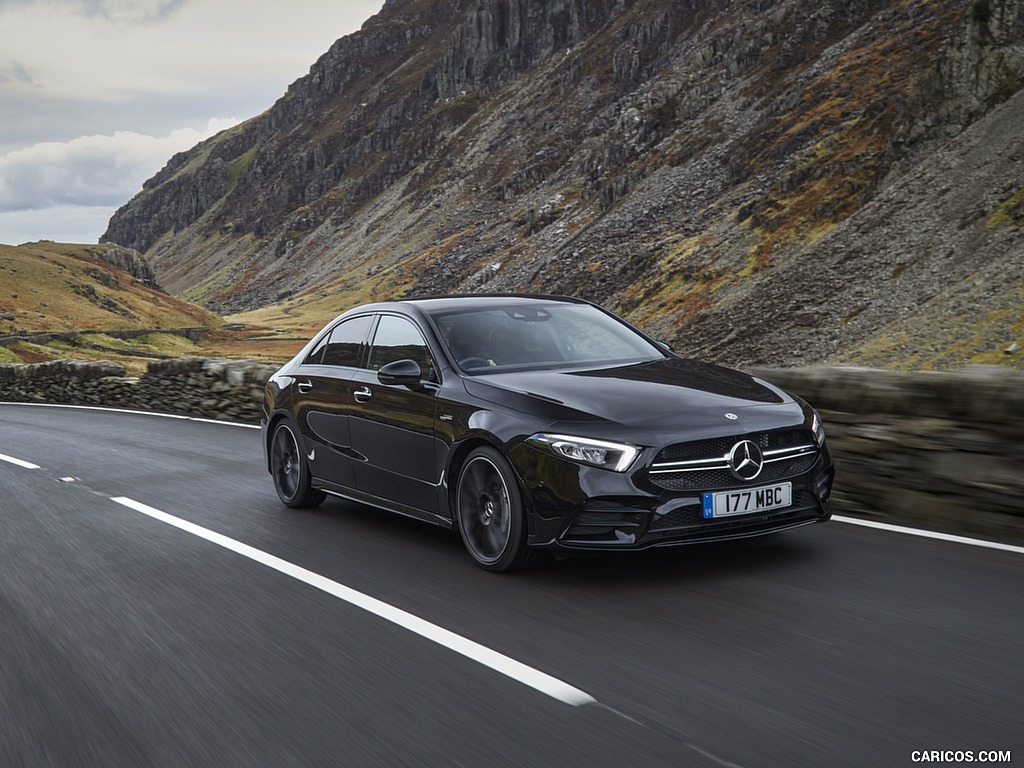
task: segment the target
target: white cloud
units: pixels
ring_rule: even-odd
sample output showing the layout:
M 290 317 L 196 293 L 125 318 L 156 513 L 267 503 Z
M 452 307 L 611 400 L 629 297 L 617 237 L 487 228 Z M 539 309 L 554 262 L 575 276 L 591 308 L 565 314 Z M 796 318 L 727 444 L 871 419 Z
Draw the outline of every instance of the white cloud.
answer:
M 234 114 L 246 119 L 267 110 L 337 39 L 353 32 L 382 6 L 383 0 L 291 0 L 287 3 L 260 3 L 249 0 L 0 0 L 0 243 L 42 239 L 62 240 L 69 231 L 90 233 L 88 237 L 74 236 L 71 242 L 95 242 L 114 209 L 128 201 L 169 158 L 229 124 L 205 124 L 210 115 Z
M 110 207 L 94 206 L 55 206 L 50 208 L 33 210 L 0 212 L 0 243 L 14 245 L 41 240 L 50 240 L 66 243 L 95 244 L 105 230 L 113 211 Z
M 112 135 L 95 135 L 79 137 L 67 142 L 44 142 L 0 156 L 0 211 L 28 210 L 60 205 L 117 205 L 126 201 L 141 189 L 142 183 L 156 173 L 173 154 L 193 147 L 204 139 L 239 122 L 236 118 L 210 120 L 202 130 L 187 128 L 175 130 L 165 137 L 155 137 L 122 130 Z
M 202 129 L 188 128 L 177 129 L 163 138 L 123 131 L 110 135 L 95 135 L 79 137 L 67 142 L 44 142 L 0 156 L 0 242 L 12 244 L 38 239 L 62 239 L 53 229 L 60 226 L 76 231 L 83 231 L 83 223 L 89 221 L 87 241 L 78 236 L 72 242 L 94 242 L 103 231 L 113 211 L 139 191 L 144 181 L 153 176 L 175 153 L 189 149 L 206 138 L 239 122 L 236 118 L 210 119 Z M 95 223 L 102 215 L 103 225 L 97 229 Z M 69 222 L 63 226 L 55 223 L 65 219 Z
M 129 100 L 147 92 L 206 93 L 222 89 L 226 83 L 249 90 L 273 89 L 274 98 L 282 94 L 289 83 L 306 73 L 310 65 L 338 38 L 353 31 L 381 7 L 381 0 L 291 0 L 287 3 L 256 3 L 246 0 L 35 0 L 26 3 L 0 4 L 0 50 L 8 63 L 15 62 L 32 75 L 32 84 L 42 95 L 103 103 Z M 271 105 L 269 101 L 261 105 L 259 111 Z M 0 97 L 5 88 L 0 80 Z

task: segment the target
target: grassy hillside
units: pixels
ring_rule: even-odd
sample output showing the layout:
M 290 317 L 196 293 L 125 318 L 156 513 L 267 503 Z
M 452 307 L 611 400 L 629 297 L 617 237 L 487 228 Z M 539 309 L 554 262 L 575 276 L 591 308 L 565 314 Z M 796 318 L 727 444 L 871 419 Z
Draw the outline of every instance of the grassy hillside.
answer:
M 18 332 L 203 327 L 218 325 L 220 321 L 213 313 L 149 287 L 130 275 L 102 261 L 95 256 L 103 246 L 74 245 L 43 241 L 15 246 L 0 245 L 0 335 Z
M 58 359 L 110 360 L 124 365 L 129 373 L 140 373 L 151 359 L 186 356 L 227 357 L 282 362 L 290 358 L 322 323 L 318 317 L 299 324 L 264 322 L 255 317 L 243 327 L 225 327 L 223 319 L 214 313 L 163 292 L 98 258 L 108 246 L 69 244 L 43 241 L 16 246 L 0 245 L 0 363 L 35 363 Z M 176 329 L 206 329 L 203 333 L 186 336 L 168 331 Z M 119 331 L 151 331 L 131 338 L 117 338 Z M 37 337 L 42 333 L 64 334 L 84 331 L 79 336 Z M 325 307 L 324 322 L 337 313 Z
M 276 304 L 225 318 L 159 291 L 95 257 L 97 246 L 41 242 L 14 247 L 0 246 L 0 363 L 31 363 L 70 358 L 114 360 L 134 374 L 145 370 L 148 360 L 181 356 L 225 357 L 285 362 L 324 324 L 351 305 L 392 297 L 404 275 L 388 270 L 306 292 Z M 883 325 L 865 340 L 826 360 L 832 364 L 915 369 L 957 368 L 967 362 L 1023 366 L 1024 354 L 1004 352 L 1014 341 L 1024 347 L 1024 295 L 1018 274 L 1020 263 L 1011 257 L 971 275 L 969 281 L 953 282 L 918 309 Z M 95 331 L 70 338 L 34 338 L 33 333 Z M 209 330 L 190 338 L 160 330 L 204 328 Z M 135 329 L 153 331 L 130 339 L 117 338 L 109 333 Z M 656 324 L 648 329 L 658 335 Z
M 144 368 L 147 358 L 197 353 L 194 342 L 173 334 L 150 333 L 131 340 L 120 339 L 101 333 L 89 334 L 76 338 L 39 339 L 32 335 L 44 332 L 149 330 L 187 328 L 215 328 L 221 324 L 220 318 L 204 309 L 161 292 L 100 259 L 104 246 L 66 244 L 45 241 L 17 246 L 0 245 L 0 337 L 5 337 L 0 352 L 0 363 L 30 363 L 66 358 L 115 360 L 132 370 Z

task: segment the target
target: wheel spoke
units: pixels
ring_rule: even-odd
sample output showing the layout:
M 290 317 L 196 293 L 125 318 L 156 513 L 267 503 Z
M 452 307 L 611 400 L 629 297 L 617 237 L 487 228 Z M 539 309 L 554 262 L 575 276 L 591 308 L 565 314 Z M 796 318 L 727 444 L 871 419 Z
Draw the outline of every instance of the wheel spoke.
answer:
M 479 561 L 494 562 L 501 558 L 509 544 L 511 511 L 508 491 L 501 473 L 489 460 L 477 456 L 464 468 L 458 491 L 458 500 L 461 525 L 467 544 Z
M 272 464 L 274 472 L 274 478 L 284 495 L 288 497 L 294 497 L 298 485 L 299 471 L 297 447 L 290 431 L 284 428 L 280 428 L 275 436 L 272 451 Z
M 464 498 L 468 499 L 472 498 L 474 499 L 478 498 L 483 494 L 487 484 L 487 474 L 486 467 L 479 461 L 474 461 L 467 467 L 465 475 L 463 477 L 462 494 Z

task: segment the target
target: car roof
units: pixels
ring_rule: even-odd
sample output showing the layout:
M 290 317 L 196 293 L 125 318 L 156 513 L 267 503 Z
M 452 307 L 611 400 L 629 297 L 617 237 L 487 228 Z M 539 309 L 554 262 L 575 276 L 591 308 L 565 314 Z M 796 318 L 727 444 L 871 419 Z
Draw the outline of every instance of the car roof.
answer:
M 431 313 L 442 310 L 455 310 L 484 309 L 519 305 L 560 303 L 573 304 L 590 304 L 587 301 L 579 298 L 555 295 L 531 294 L 468 294 L 404 298 L 355 307 L 345 313 L 360 311 L 379 311 L 412 306 L 424 312 Z

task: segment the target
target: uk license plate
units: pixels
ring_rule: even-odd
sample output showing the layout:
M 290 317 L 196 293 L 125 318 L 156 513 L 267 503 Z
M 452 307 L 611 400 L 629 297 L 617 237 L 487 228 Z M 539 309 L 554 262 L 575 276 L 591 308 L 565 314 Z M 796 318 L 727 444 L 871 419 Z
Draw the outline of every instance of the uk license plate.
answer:
M 792 504 L 792 484 L 787 482 L 775 485 L 749 489 L 703 494 L 703 517 L 707 519 L 757 513 L 787 507 Z

